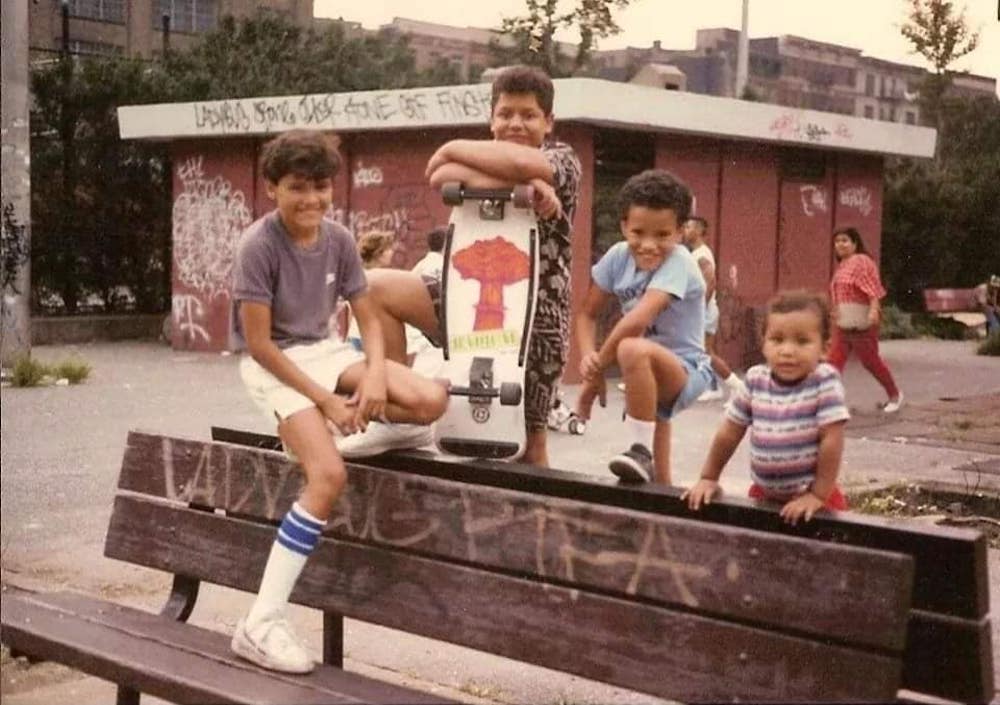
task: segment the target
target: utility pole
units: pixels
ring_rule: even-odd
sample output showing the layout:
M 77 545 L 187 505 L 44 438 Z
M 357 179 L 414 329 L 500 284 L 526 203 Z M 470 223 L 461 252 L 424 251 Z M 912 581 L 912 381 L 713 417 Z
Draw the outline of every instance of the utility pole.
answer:
M 28 70 L 29 33 L 28 28 L 28 0 L 4 0 L 0 5 L 0 22 L 2 26 L 2 47 L 0 93 L 2 100 L 2 167 L 2 288 L 0 304 L 0 361 L 3 367 L 10 367 L 18 358 L 31 354 L 30 330 L 30 148 Z
M 742 0 L 742 20 L 738 46 L 737 59 L 737 71 L 735 93 L 735 98 L 739 99 L 743 98 L 748 82 L 748 30 L 749 0 Z

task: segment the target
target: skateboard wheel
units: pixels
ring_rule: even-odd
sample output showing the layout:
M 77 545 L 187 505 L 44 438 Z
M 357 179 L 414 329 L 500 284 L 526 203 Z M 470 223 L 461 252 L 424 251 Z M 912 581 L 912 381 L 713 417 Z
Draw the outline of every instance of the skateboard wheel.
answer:
M 569 423 L 568 428 L 569 432 L 574 435 L 581 435 L 585 432 L 586 426 L 585 422 L 577 419 L 571 419 Z
M 520 404 L 522 396 L 522 388 L 520 384 L 512 382 L 505 382 L 500 385 L 500 389 L 499 396 L 501 405 L 516 405 Z
M 523 184 L 513 186 L 512 196 L 512 200 L 514 207 L 522 209 L 529 209 L 532 207 L 534 198 L 534 190 L 532 186 Z
M 462 184 L 459 182 L 446 182 L 442 185 L 441 192 L 443 201 L 446 206 L 457 206 L 463 204 Z

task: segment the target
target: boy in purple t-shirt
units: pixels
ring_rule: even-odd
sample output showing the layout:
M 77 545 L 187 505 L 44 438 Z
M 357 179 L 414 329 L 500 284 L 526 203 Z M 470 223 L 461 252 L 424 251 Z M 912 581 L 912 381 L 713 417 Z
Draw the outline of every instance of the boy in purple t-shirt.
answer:
M 844 510 L 848 505 L 836 482 L 843 450 L 843 428 L 849 417 L 839 372 L 831 365 L 821 360 L 830 343 L 830 316 L 826 300 L 820 295 L 806 291 L 779 292 L 768 304 L 763 343 L 765 364 L 754 366 L 746 374 L 746 389 L 735 393 L 726 408 L 726 418 L 716 434 L 698 482 L 682 496 L 694 511 L 710 501 L 719 490 L 718 478 L 749 427 L 751 436 L 750 463 L 751 478 L 750 498 L 783 502 L 781 517 L 793 525 L 802 517 L 808 522 L 820 508 Z
M 264 570 L 257 598 L 246 618 L 238 624 L 231 646 L 237 654 L 263 667 L 293 673 L 309 672 L 315 665 L 285 617 L 288 598 L 346 481 L 346 469 L 331 432 L 347 435 L 364 430 L 371 419 L 391 419 L 395 436 L 384 439 L 384 449 L 419 446 L 431 439 L 427 425 L 443 414 L 448 398 L 443 386 L 418 376 L 403 365 L 385 360 L 381 328 L 368 296 L 365 276 L 351 233 L 323 217 L 332 203 L 333 179 L 341 161 L 330 138 L 318 132 L 296 130 L 282 134 L 264 146 L 260 162 L 269 197 L 276 201 L 276 209 L 251 225 L 240 240 L 234 270 L 234 340 L 249 353 L 240 363 L 241 377 L 255 403 L 276 426 L 286 450 L 300 462 L 306 481 L 302 494 L 283 519 Z M 360 328 L 363 352 L 329 338 L 328 321 L 340 297 L 349 301 Z

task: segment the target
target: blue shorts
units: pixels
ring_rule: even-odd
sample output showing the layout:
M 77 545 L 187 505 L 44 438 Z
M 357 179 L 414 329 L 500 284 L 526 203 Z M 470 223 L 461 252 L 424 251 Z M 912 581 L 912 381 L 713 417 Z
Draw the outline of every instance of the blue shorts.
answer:
M 695 360 L 679 357 L 687 373 L 687 380 L 684 386 L 671 406 L 660 404 L 657 408 L 657 418 L 661 420 L 669 420 L 696 401 L 700 395 L 713 386 L 715 378 L 711 365 L 711 358 L 706 354 Z

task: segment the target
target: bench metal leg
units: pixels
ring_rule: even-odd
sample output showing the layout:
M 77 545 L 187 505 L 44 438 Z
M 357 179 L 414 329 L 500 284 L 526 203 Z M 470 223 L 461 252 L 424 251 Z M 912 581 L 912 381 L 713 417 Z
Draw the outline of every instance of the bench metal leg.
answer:
M 194 608 L 198 595 L 200 580 L 184 575 L 174 575 L 171 593 L 160 614 L 180 622 L 186 622 Z
M 140 692 L 124 686 L 119 686 L 117 690 L 116 705 L 139 705 L 140 701 Z
M 323 612 L 323 663 L 340 668 L 343 668 L 343 616 L 339 614 L 330 612 Z

